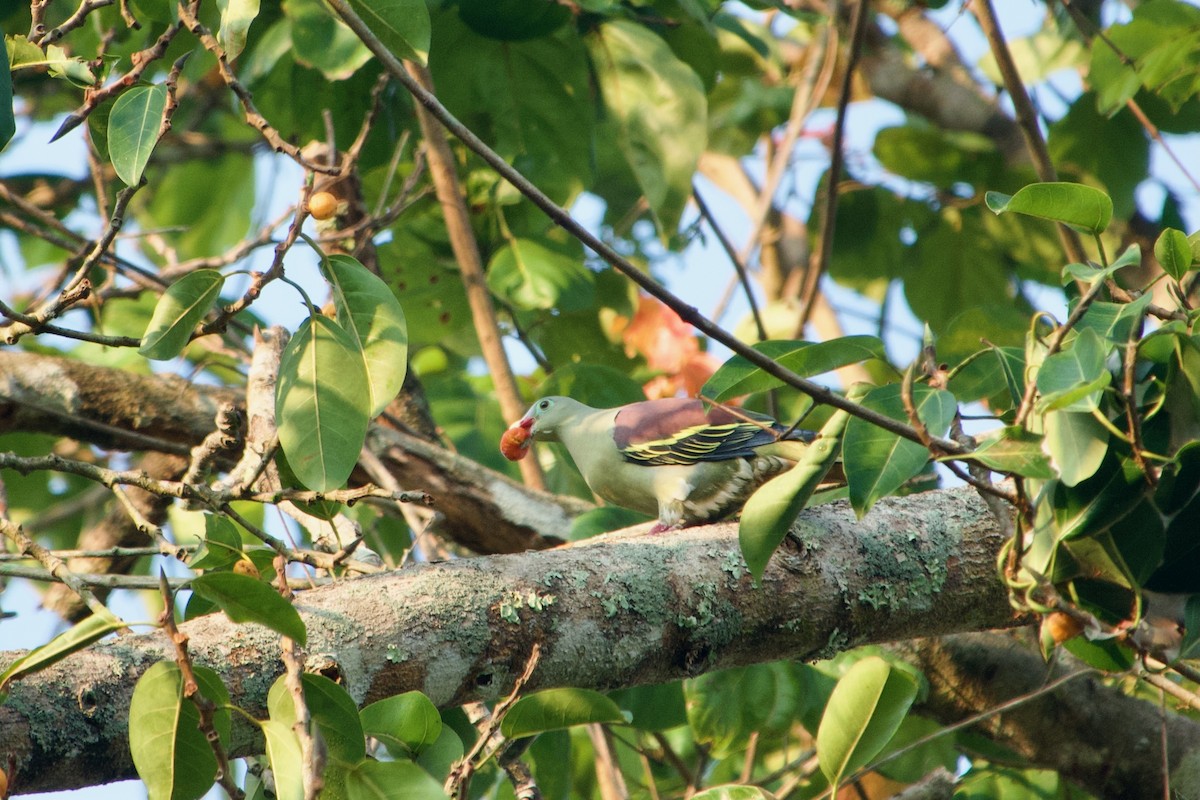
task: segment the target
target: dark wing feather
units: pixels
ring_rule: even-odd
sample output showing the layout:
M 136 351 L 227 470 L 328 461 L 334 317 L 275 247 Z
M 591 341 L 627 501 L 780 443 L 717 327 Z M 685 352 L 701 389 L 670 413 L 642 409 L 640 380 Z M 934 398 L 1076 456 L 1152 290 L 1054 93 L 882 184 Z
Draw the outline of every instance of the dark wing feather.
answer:
M 704 461 L 719 461 L 753 456 L 755 448 L 777 441 L 788 430 L 766 416 L 738 410 L 737 414 L 718 407 L 706 409 L 700 400 L 670 399 L 633 404 L 620 411 L 616 419 L 614 440 L 623 457 L 628 461 L 645 465 L 689 465 Z M 811 440 L 812 432 L 796 430 L 787 435 L 788 439 Z

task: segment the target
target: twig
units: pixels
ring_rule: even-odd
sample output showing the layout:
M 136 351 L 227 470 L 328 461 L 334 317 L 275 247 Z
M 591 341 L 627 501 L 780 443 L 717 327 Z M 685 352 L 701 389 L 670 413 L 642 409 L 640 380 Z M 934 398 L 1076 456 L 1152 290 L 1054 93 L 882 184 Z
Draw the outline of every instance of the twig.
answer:
M 181 479 L 184 483 L 198 483 L 215 461 L 230 450 L 243 436 L 244 420 L 238 408 L 232 404 L 224 404 L 217 410 L 214 429 L 197 445 L 191 449 L 189 467 Z
M 11 521 L 5 516 L 0 516 L 0 534 L 14 544 L 20 553 L 26 554 L 35 559 L 43 566 L 48 578 L 56 580 L 64 584 L 83 601 L 94 613 L 107 613 L 106 607 L 90 590 L 88 582 L 82 580 L 80 576 L 70 571 L 61 559 L 26 535 L 21 527 Z
M 469 752 L 451 767 L 443 789 L 448 796 L 458 798 L 467 796 L 471 778 L 477 766 L 476 761 L 486 749 L 497 750 L 503 740 L 499 730 L 503 718 L 520 696 L 524 686 L 532 675 L 540 659 L 541 650 L 540 643 L 533 642 L 522 675 L 516 678 L 512 692 L 490 711 L 482 703 L 472 703 L 464 708 L 480 730 L 480 734 Z
M 323 745 L 318 743 L 319 733 L 315 732 L 305 698 L 302 680 L 303 667 L 302 654 L 296 642 L 287 636 L 281 636 L 281 657 L 285 666 L 285 685 L 291 695 L 296 716 L 293 729 L 300 743 L 303 766 L 303 783 L 306 800 L 316 800 L 324 785 L 325 754 Z M 283 556 L 278 556 L 274 562 L 278 579 L 277 588 L 283 598 L 291 603 L 293 596 L 285 578 L 287 565 Z
M 1047 346 L 1047 357 L 1059 351 L 1066 335 L 1077 325 L 1093 302 L 1105 287 L 1105 283 L 1097 279 L 1086 291 L 1074 308 L 1066 321 L 1054 331 Z M 1037 391 L 1036 381 L 1027 381 L 1025 392 L 1013 423 L 1017 426 L 1021 426 L 1032 411 Z
M 585 724 L 585 730 L 591 742 L 594 755 L 593 763 L 601 800 L 629 800 L 630 796 L 611 744 L 606 734 L 606 727 L 596 723 Z
M 119 491 L 120 486 L 130 485 L 151 493 L 199 503 L 215 512 L 229 516 L 266 545 L 289 560 L 328 570 L 334 569 L 336 565 L 331 554 L 291 549 L 247 520 L 229 505 L 222 496 L 203 484 L 190 484 L 179 481 L 154 479 L 139 471 L 119 471 L 55 455 L 24 457 L 0 451 L 0 468 L 11 468 L 25 475 L 35 471 L 51 471 L 78 475 L 108 487 L 123 503 L 138 529 L 160 540 L 167 554 L 180 558 L 178 546 L 166 540 L 160 528 L 146 521 Z M 274 503 L 295 497 L 300 501 L 331 499 L 342 502 L 351 497 L 380 496 L 390 500 L 401 501 L 394 493 L 373 487 L 320 494 L 295 490 L 284 490 L 266 495 Z M 383 571 L 382 567 L 357 561 L 344 561 L 342 565 L 357 572 L 372 573 Z M 423 493 L 413 493 L 417 501 L 428 497 Z M 249 498 L 266 501 L 256 494 Z
M 107 548 L 84 550 L 83 549 L 49 550 L 50 554 L 60 559 L 89 558 L 109 558 L 154 556 L 161 554 L 158 547 L 123 547 L 115 546 Z M 0 562 L 36 560 L 34 556 L 24 553 L 8 553 L 0 552 Z M 190 552 L 198 548 L 198 545 L 181 545 L 180 549 Z
M 428 109 L 418 105 L 417 110 L 431 176 L 442 208 L 446 227 L 461 274 L 477 336 L 505 421 L 512 423 L 526 411 L 504 349 L 499 325 L 486 281 L 481 255 L 471 225 L 469 214 L 459 182 L 454 160 L 438 120 Z M 545 490 L 545 481 L 536 459 L 523 459 L 519 464 L 524 482 L 531 488 Z M 406 62 L 406 77 L 426 92 L 431 94 L 432 79 L 427 69 L 413 62 Z
M 387 571 L 384 566 L 343 558 L 335 564 L 335 555 L 331 553 L 288 547 L 239 514 L 230 505 L 225 505 L 220 510 L 273 550 L 277 556 L 281 556 L 290 562 L 305 564 L 332 573 L 339 565 L 346 570 L 364 574 L 377 574 Z
M 356 164 L 369 134 L 372 129 L 381 109 L 383 94 L 389 83 L 390 79 L 386 72 L 381 72 L 377 78 L 371 92 L 371 103 L 366 114 L 363 119 L 356 137 L 345 152 L 345 157 L 340 165 L 342 177 L 349 175 Z
M 40 22 L 36 23 L 29 37 L 30 42 L 41 47 L 58 42 L 69 32 L 80 27 L 92 12 L 113 4 L 114 0 L 84 0 L 68 19 L 58 26 L 48 31 L 44 27 Z
M 744 263 L 758 243 L 773 203 L 775 194 L 788 166 L 793 151 L 808 118 L 830 83 L 837 61 L 837 27 L 832 20 L 826 25 L 826 33 L 819 46 L 812 49 L 808 66 L 793 95 L 792 103 L 782 139 L 767 167 L 766 175 L 751 216 L 751 231 L 739 256 Z
M 150 576 L 117 575 L 106 573 L 72 573 L 74 579 L 84 586 L 109 589 L 144 590 L 157 590 L 159 586 L 158 579 Z M 0 564 L 0 576 L 52 583 L 66 583 L 48 570 L 11 564 Z M 318 577 L 310 579 L 288 578 L 288 584 L 295 589 L 303 589 L 335 583 L 333 578 Z M 191 578 L 168 578 L 172 588 L 179 588 L 187 585 Z
M 1145 321 L 1144 316 L 1138 315 L 1137 324 L 1131 328 L 1129 338 L 1122 349 L 1123 361 L 1121 396 L 1125 411 L 1132 457 L 1142 473 L 1148 486 L 1152 489 L 1158 485 L 1159 469 L 1146 459 L 1142 433 L 1142 422 L 1136 398 L 1137 381 L 1136 377 L 1138 346 L 1142 336 Z
M 1037 113 L 1027 92 L 1002 33 L 999 28 L 991 0 L 976 0 L 969 5 L 988 41 L 1005 86 L 1013 103 L 1018 125 L 1025 139 L 1026 146 L 1040 181 L 1047 182 L 1056 181 L 1057 175 L 1040 129 Z M 1057 228 L 1062 245 L 1069 261 L 1076 263 L 1086 263 L 1086 256 L 1076 233 L 1061 222 Z
M 7 328 L 4 340 L 9 344 L 16 344 L 24 335 L 41 331 L 47 322 L 60 316 L 90 295 L 92 287 L 90 280 L 86 277 L 91 270 L 104 256 L 123 224 L 125 211 L 134 194 L 144 185 L 143 181 L 136 185 L 128 187 L 119 192 L 109 221 L 100 237 L 54 301 L 45 303 L 31 314 L 20 315 L 18 319 L 6 311 L 5 315 L 18 320 Z
M 407 74 L 403 65 L 378 39 L 345 0 L 329 0 L 330 5 L 388 70 L 437 120 L 555 222 L 633 282 L 677 313 L 684 320 L 712 339 L 724 345 L 770 375 L 808 394 L 817 402 L 832 406 L 908 440 L 919 442 L 919 437 L 909 426 L 846 399 L 829 389 L 784 368 L 771 359 L 731 335 L 644 273 L 581 225 L 451 114 L 435 97 Z M 957 443 L 939 439 L 936 443 L 948 453 L 963 453 L 966 449 Z
M 717 237 L 720 244 L 733 265 L 748 302 L 759 340 L 764 341 L 769 338 L 752 288 L 744 261 L 738 253 L 699 192 L 698 187 L 693 183 L 692 192 L 694 200 L 701 215 Z
M 187 646 L 188 637 L 179 631 L 174 619 L 175 609 L 171 588 L 164 573 L 160 569 L 159 586 L 164 603 L 160 621 L 175 650 L 176 660 L 183 677 L 183 695 L 194 704 L 200 716 L 199 729 L 203 733 L 213 752 L 217 765 L 216 781 L 233 800 L 240 800 L 246 796 L 241 788 L 237 786 L 231 771 L 228 757 L 214 724 L 216 705 L 200 691 Z
M 801 295 L 800 319 L 797 326 L 797 336 L 801 335 L 811 317 L 822 276 L 826 273 L 831 260 L 844 153 L 844 144 L 847 109 L 852 90 L 854 75 L 862 49 L 869 16 L 867 12 L 868 0 L 861 0 L 855 5 L 850 24 L 851 38 L 839 93 L 838 106 L 831 146 L 830 165 L 827 172 L 820 241 L 817 257 L 806 272 L 804 285 Z
M 66 117 L 49 141 L 54 142 L 84 122 L 93 111 L 111 97 L 122 92 L 136 84 L 150 65 L 163 57 L 174 38 L 182 28 L 181 23 L 177 21 L 170 24 L 149 48 L 133 53 L 130 57 L 132 68 L 118 79 L 99 87 L 91 87 L 86 90 L 83 104 L 77 109 Z M 97 174 L 97 170 L 93 170 L 93 175 Z M 104 198 L 103 193 L 97 197 Z
M 299 148 L 285 140 L 257 109 L 253 102 L 252 95 L 237 78 L 229 65 L 226 53 L 216 39 L 197 18 L 198 0 L 187 0 L 178 4 L 180 20 L 216 59 L 219 73 L 223 81 L 236 96 L 241 104 L 246 122 L 258 131 L 276 152 L 285 154 L 308 171 L 336 175 L 339 168 L 313 162 L 303 156 Z

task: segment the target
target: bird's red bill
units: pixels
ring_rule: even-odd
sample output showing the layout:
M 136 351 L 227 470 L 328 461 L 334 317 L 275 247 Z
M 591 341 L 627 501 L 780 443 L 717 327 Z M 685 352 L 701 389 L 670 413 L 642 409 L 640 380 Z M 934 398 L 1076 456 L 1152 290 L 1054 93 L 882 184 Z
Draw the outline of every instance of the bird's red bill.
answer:
M 505 458 L 511 461 L 521 460 L 529 451 L 530 443 L 530 433 L 529 428 L 518 424 L 507 429 L 500 439 L 500 449 Z

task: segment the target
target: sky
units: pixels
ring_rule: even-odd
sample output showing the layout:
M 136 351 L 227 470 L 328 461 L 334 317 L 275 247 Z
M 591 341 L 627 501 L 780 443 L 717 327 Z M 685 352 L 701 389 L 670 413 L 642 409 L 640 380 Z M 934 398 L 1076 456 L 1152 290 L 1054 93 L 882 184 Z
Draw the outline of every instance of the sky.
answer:
M 657 270 L 669 288 L 707 314 L 713 310 L 733 270 L 713 235 L 699 238 L 681 257 Z M 14 620 L 0 621 L 0 650 L 41 645 L 62 626 L 55 615 L 39 610 L 37 593 L 24 581 L 10 581 L 3 598 L 3 609 L 19 614 Z M 81 131 L 49 146 L 45 143 L 56 124 L 40 126 L 0 155 L 0 176 L 41 168 L 60 171 L 62 164 L 84 165 Z M 873 163 L 870 153 L 876 130 L 905 121 L 902 113 L 890 104 L 875 101 L 853 104 L 847 126 L 847 159 L 867 168 Z M 961 3 L 950 3 L 934 15 L 958 45 L 966 63 L 975 64 L 988 49 L 973 20 L 960 15 Z M 802 139 L 796 152 L 795 167 L 789 178 L 802 201 L 811 197 L 818 178 L 827 166 L 828 153 L 818 141 Z M 902 302 L 892 303 L 894 335 L 886 342 L 898 364 L 915 355 L 922 326 Z M 1024 2 L 997 2 L 996 7 L 1008 40 L 1035 33 L 1041 25 L 1039 4 Z M 1185 184 L 1155 145 L 1151 170 L 1184 200 L 1185 217 L 1193 230 L 1200 226 L 1200 200 L 1194 187 Z M 294 329 L 306 314 L 291 289 L 270 287 L 255 309 L 270 309 L 274 321 Z M 702 184 L 701 190 L 735 244 L 740 245 L 749 233 L 749 221 L 739 208 Z M 836 307 L 861 310 L 863 317 L 845 316 L 846 333 L 875 333 L 875 306 L 833 286 L 827 289 Z M 130 782 L 76 791 L 34 795 L 28 797 L 91 800 L 145 797 L 141 783 Z M 275 215 L 298 196 L 300 171 L 286 167 L 258 182 L 270 188 L 279 208 L 267 208 L 262 216 Z M 14 238 L 0 234 L 0 291 L 8 295 L 7 282 L 23 278 L 6 270 L 3 265 L 14 263 Z M 1185 163 L 1200 164 L 1200 137 L 1171 137 L 1171 143 Z M 583 197 L 572 210 L 576 217 L 595 230 L 603 212 L 595 198 Z M 111 602 L 117 612 L 130 619 L 143 619 L 146 615 L 140 600 L 118 591 Z M 314 287 L 319 279 L 313 258 L 289 260 L 289 276 L 307 272 L 304 282 Z M 1072 98 L 1080 89 L 1078 75 L 1066 71 L 1052 78 L 1061 95 Z M 721 321 L 730 328 L 748 312 L 748 304 L 739 293 Z M 1148 183 L 1138 195 L 1147 210 L 1161 207 L 1162 189 Z M 833 125 L 832 110 L 815 113 L 808 128 L 818 131 Z M 533 363 L 517 346 L 509 348 L 518 372 L 528 371 Z M 1052 312 L 1063 306 L 1062 294 L 1047 290 L 1041 298 Z M 687 280 L 696 269 L 723 277 L 714 281 Z M 1041 92 L 1037 98 L 1054 115 L 1055 93 Z

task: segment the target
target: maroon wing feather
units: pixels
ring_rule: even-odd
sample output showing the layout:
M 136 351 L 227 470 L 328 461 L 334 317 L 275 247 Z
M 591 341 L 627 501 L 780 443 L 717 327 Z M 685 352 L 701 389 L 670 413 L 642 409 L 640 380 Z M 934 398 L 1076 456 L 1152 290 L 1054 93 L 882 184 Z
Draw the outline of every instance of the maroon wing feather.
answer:
M 788 430 L 766 416 L 741 410 L 735 412 L 706 404 L 699 399 L 671 398 L 632 404 L 621 409 L 615 419 L 614 442 L 626 460 L 647 465 L 692 464 L 701 461 L 718 461 L 752 456 L 755 448 L 775 441 Z M 807 431 L 795 431 L 786 438 L 808 440 L 814 435 Z

